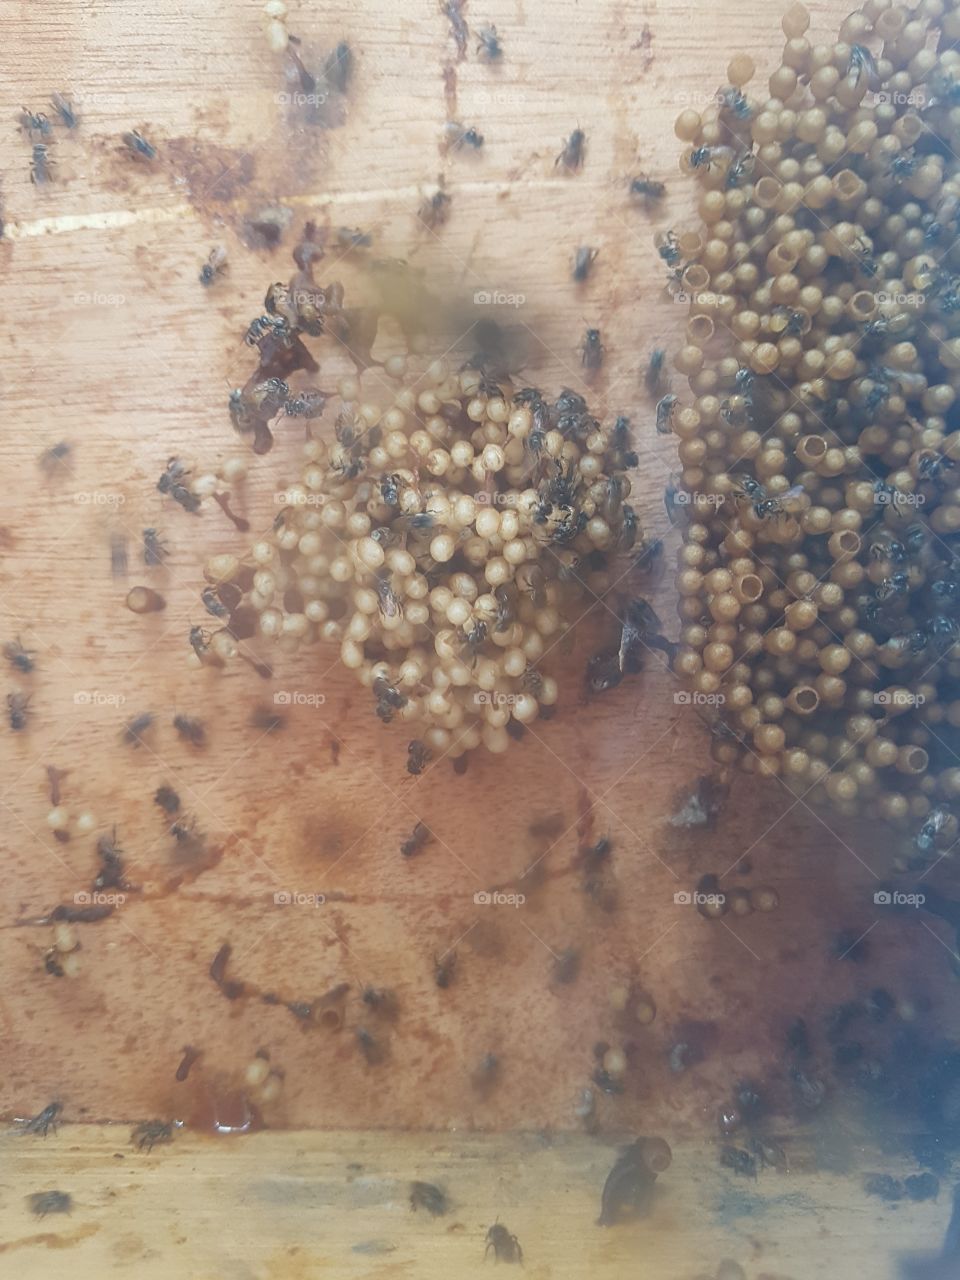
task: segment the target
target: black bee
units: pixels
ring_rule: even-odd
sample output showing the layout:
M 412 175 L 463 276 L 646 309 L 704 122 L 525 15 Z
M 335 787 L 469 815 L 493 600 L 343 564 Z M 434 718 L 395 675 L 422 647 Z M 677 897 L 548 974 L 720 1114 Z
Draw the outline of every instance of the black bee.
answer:
M 930 481 L 934 482 L 944 478 L 943 473 L 956 467 L 954 460 L 946 455 L 937 453 L 928 453 L 921 458 L 918 465 L 918 476 L 921 481 Z
M 262 315 L 251 321 L 244 336 L 244 342 L 250 346 L 257 346 L 266 335 L 271 334 L 276 335 L 280 332 L 285 332 L 289 327 L 286 319 L 281 316 Z
M 202 591 L 201 596 L 202 601 L 208 613 L 217 618 L 222 619 L 229 617 L 229 611 L 219 598 L 214 587 L 208 586 Z
M 210 646 L 210 635 L 204 628 L 195 625 L 190 628 L 189 635 L 189 641 L 192 648 L 196 655 L 202 659 L 209 650 Z
M 634 561 L 634 567 L 641 571 L 648 571 L 656 565 L 663 553 L 663 540 L 658 538 L 648 542 L 644 541 Z
M 566 140 L 562 149 L 555 161 L 555 166 L 562 166 L 567 172 L 574 172 L 580 169 L 583 163 L 585 152 L 586 136 L 583 130 L 577 127 Z
M 28 695 L 18 692 L 7 694 L 6 699 L 9 723 L 12 730 L 18 732 L 26 728 L 28 718 L 28 707 L 32 695 Z
M 207 260 L 202 267 L 199 276 L 199 282 L 207 288 L 226 272 L 228 266 L 227 251 L 222 245 L 217 245 L 211 250 Z
M 710 169 L 715 158 L 714 149 L 708 146 L 700 146 L 692 151 L 689 158 L 689 163 L 691 168 L 698 168 L 702 167 Z
M 478 151 L 484 145 L 484 138 L 474 126 L 464 127 L 459 121 L 448 121 L 445 131 L 450 141 L 451 147 L 455 150 L 460 150 L 466 145 Z
M 427 228 L 433 230 L 445 224 L 449 217 L 451 198 L 444 190 L 438 189 L 434 194 L 426 199 L 420 207 L 418 216 Z
M 443 989 L 448 988 L 452 982 L 457 960 L 457 953 L 453 951 L 447 951 L 438 957 L 434 956 L 434 980 L 437 987 Z
M 348 43 L 341 41 L 326 59 L 324 65 L 324 77 L 329 85 L 342 94 L 346 94 L 353 71 L 353 53 Z
M 27 1199 L 31 1211 L 34 1215 L 42 1218 L 49 1214 L 69 1213 L 72 1206 L 72 1199 L 71 1194 L 56 1190 L 31 1193 Z
M 56 1134 L 58 1127 L 58 1118 L 63 1110 L 62 1103 L 55 1101 L 46 1106 L 43 1110 L 23 1124 L 22 1131 L 39 1134 L 45 1138 L 51 1128 Z
M 878 601 L 883 602 L 897 596 L 906 594 L 909 589 L 909 576 L 905 573 L 896 573 L 878 583 L 873 591 Z
M 486 25 L 477 30 L 478 42 L 476 49 L 477 54 L 486 61 L 498 61 L 502 56 L 503 50 L 495 25 Z
M 32 155 L 30 173 L 31 180 L 34 185 L 44 185 L 52 181 L 52 170 L 55 166 L 55 162 L 50 158 L 48 145 L 43 143 L 35 143 L 32 150 Z
M 69 442 L 61 441 L 43 452 L 38 459 L 38 465 L 48 475 L 53 473 L 61 467 L 66 467 L 72 453 L 73 446 Z
M 630 187 L 630 193 L 641 197 L 647 202 L 659 201 L 664 196 L 666 188 L 663 182 L 654 180 L 642 175 L 631 180 Z
M 3 647 L 3 655 L 15 670 L 23 674 L 30 674 L 34 669 L 33 655 L 37 651 L 25 649 L 18 636 L 14 641 L 5 643 Z
M 651 351 L 644 377 L 646 389 L 651 396 L 655 396 L 661 388 L 664 378 L 664 363 L 666 352 L 664 348 L 655 348 Z
M 382 569 L 377 572 L 375 586 L 380 614 L 383 619 L 393 619 L 402 615 L 402 608 L 389 582 L 389 570 Z
M 123 851 L 117 840 L 115 826 L 110 835 L 103 835 L 99 837 L 96 848 L 100 865 L 100 869 L 93 883 L 94 890 L 98 892 L 112 888 L 122 888 L 125 884 L 123 873 L 124 868 Z
M 154 801 L 162 810 L 165 814 L 172 815 L 178 812 L 181 803 L 179 795 L 168 785 L 161 785 L 156 791 L 154 795 Z
M 420 1181 L 413 1181 L 410 1185 L 410 1199 L 411 1209 L 415 1211 L 420 1208 L 424 1208 L 433 1216 L 443 1216 L 448 1210 L 449 1204 L 445 1193 L 435 1185 Z
M 720 1151 L 720 1164 L 724 1167 L 732 1169 L 736 1174 L 757 1179 L 757 1158 L 746 1150 L 728 1145 L 723 1145 Z
M 165 469 L 157 483 L 157 489 L 161 492 L 169 495 L 189 512 L 196 513 L 200 506 L 200 499 L 182 483 L 190 474 L 177 457 L 171 457 L 168 461 Z
M 576 251 L 572 275 L 575 282 L 582 283 L 587 279 L 600 250 L 581 245 Z
M 912 148 L 895 156 L 889 166 L 887 172 L 898 183 L 911 176 L 917 168 L 918 162 Z
M 52 132 L 50 121 L 44 113 L 35 113 L 22 106 L 19 117 L 20 129 L 32 141 L 38 138 L 49 138 Z
M 872 83 L 877 84 L 879 80 L 879 75 L 876 63 L 872 54 L 864 45 L 855 44 L 851 47 L 847 73 L 847 78 L 851 85 L 859 86 L 862 75 L 867 77 L 867 88 Z
M 155 718 L 152 713 L 146 712 L 133 718 L 126 723 L 122 732 L 122 739 L 125 744 L 138 748 L 143 744 L 144 736 L 154 723 Z
M 601 340 L 600 330 L 596 328 L 587 328 L 584 338 L 580 348 L 582 365 L 591 372 L 598 370 L 602 365 L 605 352 L 605 348 Z
M 123 133 L 121 140 L 130 154 L 140 160 L 152 161 L 157 155 L 157 150 L 138 130 Z
M 402 483 L 402 477 L 394 473 L 380 478 L 380 488 L 381 498 L 386 506 L 399 506 L 400 487 Z
M 671 420 L 674 409 L 679 400 L 675 394 L 667 394 L 658 401 L 656 408 L 656 430 L 659 435 L 670 435 L 672 430 Z
M 389 723 L 392 719 L 395 711 L 405 706 L 407 702 L 406 697 L 402 694 L 383 677 L 379 676 L 373 680 L 372 690 L 376 700 L 375 712 L 383 723 Z
M 328 398 L 328 394 L 317 389 L 306 389 L 297 395 L 285 401 L 283 405 L 283 411 L 286 416 L 307 419 L 314 419 L 323 415 Z
M 733 86 L 728 86 L 719 93 L 719 99 L 722 110 L 730 113 L 738 120 L 744 121 L 750 119 L 752 111 L 748 101 L 740 89 Z
M 659 236 L 657 245 L 659 257 L 670 267 L 675 267 L 681 260 L 681 255 L 678 238 L 672 230 Z
M 345 249 L 358 249 L 370 247 L 373 243 L 371 235 L 357 228 L 351 228 L 342 225 L 338 230 L 337 236 L 339 245 Z
M 494 1251 L 494 1260 L 510 1263 L 523 1263 L 523 1251 L 516 1235 L 510 1233 L 506 1227 L 499 1223 L 495 1223 L 488 1229 L 486 1237 L 485 1259 L 490 1250 Z
M 181 738 L 195 746 L 200 747 L 204 746 L 206 741 L 206 731 L 204 723 L 200 719 L 182 714 L 178 714 L 173 717 L 173 726 Z
M 532 408 L 543 404 L 543 396 L 539 389 L 531 387 L 526 387 L 517 392 L 513 397 L 513 403 L 518 406 L 526 405 Z
M 914 846 L 918 852 L 925 854 L 929 853 L 935 849 L 937 840 L 942 833 L 954 820 L 954 816 L 951 810 L 945 806 L 939 805 L 934 808 L 927 814 L 914 839 Z
M 79 123 L 79 117 L 73 105 L 61 93 L 57 92 L 51 96 L 51 105 L 56 113 L 62 126 L 69 130 L 75 129 Z
M 148 566 L 156 566 L 162 564 L 169 554 L 169 550 L 161 539 L 158 531 L 154 528 L 145 528 L 143 532 L 143 554 L 144 564 Z
M 410 857 L 421 851 L 426 844 L 431 840 L 432 834 L 427 826 L 422 822 L 417 822 L 410 836 L 400 844 L 400 853 L 405 857 Z
M 408 745 L 407 771 L 412 775 L 417 776 L 421 774 L 429 760 L 431 753 L 424 743 L 418 740 L 413 740 Z
M 724 181 L 726 189 L 733 189 L 739 186 L 742 180 L 753 171 L 754 163 L 754 157 L 749 152 L 735 157 L 731 162 L 726 172 Z
M 154 1120 L 143 1122 L 134 1128 L 131 1134 L 131 1141 L 141 1150 L 151 1151 L 156 1144 L 173 1142 L 174 1122 L 162 1122 Z

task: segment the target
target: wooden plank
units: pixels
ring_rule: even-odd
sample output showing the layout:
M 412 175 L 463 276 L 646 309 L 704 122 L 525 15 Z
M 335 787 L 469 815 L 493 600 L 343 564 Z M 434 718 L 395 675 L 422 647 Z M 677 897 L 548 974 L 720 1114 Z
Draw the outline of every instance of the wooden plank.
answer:
M 494 1264 L 483 1260 L 486 1229 L 499 1218 L 522 1243 L 525 1275 L 541 1280 L 573 1280 L 580 1277 L 688 1280 L 713 1273 L 724 1257 L 739 1262 L 750 1280 L 803 1280 L 807 1277 L 860 1274 L 891 1280 L 898 1255 L 939 1249 L 949 1210 L 946 1202 L 893 1207 L 866 1197 L 846 1176 L 803 1169 L 803 1149 L 790 1153 L 802 1166 L 784 1174 L 767 1173 L 756 1183 L 719 1170 L 711 1151 L 701 1143 L 678 1144 L 673 1165 L 658 1181 L 654 1206 L 645 1220 L 598 1228 L 599 1193 L 615 1152 L 577 1135 L 462 1135 L 271 1133 L 214 1141 L 178 1135 L 173 1145 L 137 1154 L 120 1127 L 66 1127 L 46 1140 L 8 1137 L 0 1184 L 0 1271 L 30 1280 L 136 1273 L 144 1280 L 318 1280 L 322 1277 L 486 1276 Z M 409 1209 L 411 1179 L 431 1181 L 450 1196 L 451 1213 L 438 1219 Z M 52 1187 L 73 1195 L 71 1216 L 31 1217 L 23 1196 Z

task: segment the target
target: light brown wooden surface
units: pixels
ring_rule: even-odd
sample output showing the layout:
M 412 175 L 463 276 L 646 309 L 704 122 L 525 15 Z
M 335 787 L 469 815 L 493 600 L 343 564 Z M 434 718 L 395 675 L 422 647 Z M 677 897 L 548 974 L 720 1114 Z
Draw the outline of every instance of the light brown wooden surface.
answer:
M 560 713 L 502 759 L 475 757 L 462 778 L 444 761 L 420 780 L 405 775 L 405 731 L 383 728 L 330 650 L 270 655 L 277 677 L 267 686 L 247 666 L 198 673 L 187 661 L 205 554 L 247 545 L 209 502 L 195 520 L 155 492 L 156 477 L 174 452 L 204 471 L 243 447 L 231 434 L 224 398 L 251 368 L 241 337 L 269 281 L 290 274 L 289 250 L 305 218 L 372 229 L 377 253 L 409 257 L 444 295 L 468 309 L 477 288 L 524 294 L 515 318 L 532 382 L 582 388 L 577 348 L 585 323 L 601 324 L 608 361 L 589 395 L 600 410 L 634 418 L 642 455 L 634 493 L 644 527 L 676 547 L 661 505 L 671 446 L 655 436 L 639 373 L 652 345 L 679 337 L 683 316 L 664 296 L 652 232 L 685 221 L 692 207 L 671 127 L 679 108 L 721 85 L 730 52 L 747 49 L 766 75 L 778 50 L 778 11 L 740 0 L 694 11 L 677 4 L 468 3 L 470 28 L 494 21 L 506 48 L 499 69 L 469 58 L 457 67 L 458 116 L 486 135 L 480 156 L 442 155 L 443 69 L 455 52 L 438 5 L 291 6 L 290 27 L 315 50 L 348 39 L 358 62 L 343 127 L 318 134 L 290 120 L 278 61 L 266 50 L 257 4 L 119 2 L 102 7 L 8 6 L 2 64 L 0 154 L 7 235 L 0 242 L 0 310 L 8 333 L 0 373 L 1 632 L 37 649 L 37 672 L 5 683 L 32 691 L 30 730 L 2 736 L 1 1111 L 24 1117 L 58 1096 L 70 1120 L 210 1119 L 209 1099 L 233 1091 L 258 1046 L 286 1073 L 283 1099 L 265 1114 L 268 1126 L 508 1131 L 577 1128 L 572 1101 L 594 1070 L 593 1044 L 627 1037 L 631 1062 L 624 1096 L 597 1100 L 601 1132 L 712 1136 L 716 1109 L 738 1077 L 760 1075 L 778 1113 L 793 1114 L 782 1049 L 785 1026 L 804 1015 L 825 1062 L 824 1006 L 886 984 L 921 1028 L 950 1030 L 948 935 L 875 908 L 872 894 L 890 864 L 882 833 L 839 823 L 780 790 L 740 787 L 715 832 L 679 832 L 668 819 L 707 761 L 706 730 L 658 663 L 601 701 L 581 702 L 582 663 L 614 620 L 599 604 L 550 658 L 566 676 Z M 476 1205 L 468 1234 L 501 1211 L 541 1275 L 620 1274 L 621 1254 L 590 1225 L 609 1149 L 579 1139 L 588 1199 L 560 1166 L 519 1159 L 525 1138 L 471 1146 L 484 1179 L 508 1156 L 528 1191 L 517 1215 L 465 1185 L 462 1201 Z M 47 827 L 46 764 L 68 769 L 63 804 L 119 831 L 138 892 L 110 920 L 82 928 L 81 976 L 57 982 L 42 971 L 50 929 L 17 926 L 87 887 L 95 870 L 94 836 L 57 845 Z M 815 1231 L 888 1254 L 894 1235 L 922 1240 L 934 1209 L 878 1214 L 853 1180 L 821 1178 L 808 1184 L 817 1217 L 776 1217 L 795 1244 L 780 1271 L 821 1275 L 806 1244 Z M 195 1276 L 249 1274 L 204 1258 L 232 1228 L 217 1181 L 210 1207 L 173 1173 L 156 1235 L 110 1223 L 75 1252 L 91 1274 L 128 1265 L 178 1221 Z M 346 1032 L 303 1031 L 287 1009 L 222 999 L 206 972 L 222 942 L 234 945 L 230 974 L 297 1001 L 350 981 Z M 76 137 L 58 137 L 56 183 L 34 189 L 15 117 L 21 103 L 40 110 L 53 89 L 73 92 L 84 118 Z M 713 926 L 672 899 L 707 870 L 779 891 L 780 911 Z M 178 863 L 151 797 L 161 781 L 173 784 L 220 858 L 196 876 Z M 296 432 L 280 430 L 274 453 L 255 464 L 237 507 L 262 530 L 298 466 Z M 363 982 L 395 987 L 401 1007 L 383 1067 L 364 1067 L 353 1042 Z M 76 1142 L 89 1204 L 107 1204 L 97 1137 L 71 1128 L 57 1142 L 12 1149 L 49 1183 Z M 249 1275 L 311 1277 L 322 1263 L 290 1260 L 266 1193 L 238 1205 L 263 1247 Z M 289 1134 L 224 1148 L 176 1146 L 224 1169 L 306 1146 L 344 1158 L 347 1141 Z M 615 913 L 587 902 L 574 863 L 578 843 L 607 833 L 614 842 Z M 631 979 L 653 993 L 660 1013 L 652 1028 L 623 1031 L 607 1009 L 610 986 Z M 272 202 L 291 208 L 294 230 L 272 256 L 242 243 L 243 219 Z M 247 726 L 250 709 L 278 689 L 323 694 L 321 707 L 292 707 L 285 731 L 267 737 Z M 642 1254 L 651 1234 L 668 1250 L 691 1227 L 665 1193 L 660 1218 L 630 1237 Z M 415 214 L 442 171 L 453 201 L 449 225 L 433 237 Z M 629 202 L 628 177 L 641 170 L 668 180 L 668 200 L 654 216 Z M 121 606 L 129 585 L 148 581 L 168 597 L 165 613 L 137 619 Z M 575 124 L 589 135 L 583 174 L 559 177 L 553 159 Z M 169 721 L 175 709 L 205 717 L 211 744 L 199 753 L 177 741 Z M 477 908 L 472 895 L 494 884 L 513 889 L 530 866 L 522 910 Z M 173 553 L 164 571 L 142 569 L 137 538 L 146 525 L 160 528 Z M 361 1275 L 419 1274 L 462 1264 L 416 1260 L 351 1261 Z M 219 240 L 230 250 L 230 275 L 207 294 L 196 281 L 201 261 Z M 120 132 L 139 127 L 161 150 L 152 168 L 118 153 Z M 570 989 L 550 985 L 552 957 L 571 945 L 582 951 L 582 975 Z M 691 1034 L 704 1042 L 704 1061 L 678 1076 L 667 1065 L 670 1046 Z M 601 248 L 592 280 L 580 291 L 568 280 L 571 255 L 581 242 Z M 482 1100 L 468 1078 L 486 1051 L 501 1058 L 501 1085 Z M 61 438 L 75 445 L 70 470 L 44 478 L 34 457 Z M 122 721 L 148 709 L 159 719 L 145 748 L 120 745 Z M 319 276 L 342 278 L 349 300 L 364 297 L 364 271 L 331 255 Z M 870 933 L 868 967 L 836 961 L 835 937 Z M 401 860 L 398 843 L 421 818 L 438 837 L 419 859 Z M 457 983 L 444 993 L 432 984 L 432 957 L 458 947 Z M 130 537 L 129 577 L 110 577 L 110 533 Z M 326 894 L 323 909 L 273 905 L 278 891 Z M 204 1050 L 186 1086 L 173 1078 L 186 1042 Z M 818 3 L 814 20 L 825 39 L 846 10 Z M 372 1209 L 349 1241 L 390 1236 Z M 695 1205 L 699 1175 L 679 1167 L 674 1184 Z M 675 635 L 668 573 L 654 599 Z M 405 1178 L 405 1137 L 382 1148 Z M 48 1229 L 4 1220 L 4 1239 Z M 323 354 L 322 384 L 348 370 Z M 841 1112 L 856 1141 L 867 1135 L 859 1115 Z M 548 840 L 530 835 L 531 823 L 557 820 Z M 874 1050 L 886 1053 L 897 1028 L 880 1028 Z M 574 1232 L 565 1200 L 587 1205 Z M 19 1270 L 44 1244 L 13 1253 Z M 744 856 L 755 869 L 741 879 L 731 869 Z M 47 1252 L 32 1274 L 56 1274 Z

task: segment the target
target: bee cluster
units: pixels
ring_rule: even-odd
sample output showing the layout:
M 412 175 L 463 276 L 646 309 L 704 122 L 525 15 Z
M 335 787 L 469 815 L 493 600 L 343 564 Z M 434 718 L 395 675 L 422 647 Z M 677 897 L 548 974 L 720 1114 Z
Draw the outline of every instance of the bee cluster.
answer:
M 718 706 L 714 758 L 760 776 L 780 776 L 792 789 L 851 815 L 868 812 L 916 829 L 911 862 L 945 848 L 958 832 L 952 808 L 960 794 L 960 553 L 960 441 L 956 402 L 960 376 L 960 52 L 960 8 L 955 1 L 924 0 L 914 8 L 871 0 L 844 20 L 835 43 L 811 44 L 805 6 L 794 3 L 783 17 L 784 51 L 764 96 L 746 97 L 754 64 L 740 55 L 727 68 L 731 86 L 706 113 L 682 112 L 675 133 L 689 147 L 680 165 L 699 182 L 699 229 L 659 237 L 669 287 L 690 296 L 686 342 L 675 355 L 674 367 L 688 379 L 693 400 L 666 406 L 658 418 L 679 439 L 684 535 L 678 575 L 682 628 L 675 670 Z
M 641 536 L 625 471 L 637 463 L 625 418 L 607 427 L 591 415 L 583 398 L 568 389 L 550 401 L 537 388 L 501 386 L 475 360 L 456 372 L 445 362 L 398 354 L 383 362 L 379 384 L 397 388 L 387 404 L 373 403 L 361 389 L 363 373 L 339 380 L 333 438 L 320 439 L 311 426 L 335 395 L 308 386 L 293 391 L 288 380 L 297 370 L 316 375 L 320 367 L 302 338 L 324 336 L 356 353 L 356 335 L 362 328 L 368 354 L 377 325 L 363 309 L 346 309 L 340 284 L 318 285 L 312 273 L 324 250 L 310 225 L 293 254 L 299 268 L 289 285 L 271 285 L 264 315 L 251 326 L 247 342 L 259 350 L 260 363 L 244 387 L 231 394 L 229 408 L 234 427 L 261 453 L 272 445 L 270 422 L 281 415 L 305 419 L 307 431 L 301 480 L 285 489 L 271 535 L 254 543 L 247 558 L 215 557 L 205 575 L 229 610 L 218 652 L 259 632 L 291 650 L 315 640 L 339 645 L 341 662 L 370 691 L 371 709 L 383 722 L 400 722 L 414 733 L 407 768 L 418 774 L 430 758 L 460 757 L 481 744 L 494 753 L 504 751 L 521 726 L 550 713 L 558 699 L 558 685 L 542 663 L 568 626 L 625 571 L 615 560 L 630 551 Z

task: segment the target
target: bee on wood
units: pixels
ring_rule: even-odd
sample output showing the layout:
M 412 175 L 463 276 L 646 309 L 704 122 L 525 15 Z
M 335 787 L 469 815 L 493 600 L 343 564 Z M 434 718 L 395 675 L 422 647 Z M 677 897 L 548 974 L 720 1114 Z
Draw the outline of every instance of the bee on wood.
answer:
M 206 729 L 202 720 L 182 714 L 176 714 L 173 718 L 173 726 L 181 738 L 194 746 L 201 747 L 206 744 Z
M 282 730 L 286 725 L 286 719 L 284 715 L 273 707 L 262 705 L 258 705 L 250 714 L 248 722 L 251 727 L 263 733 L 272 733 Z
M 324 64 L 324 77 L 329 85 L 342 94 L 346 93 L 352 76 L 354 63 L 352 50 L 347 42 L 341 41 L 327 58 Z
M 434 980 L 437 987 L 445 990 L 451 985 L 457 962 L 457 951 L 450 950 L 439 956 L 434 955 Z
M 665 379 L 664 366 L 666 351 L 662 348 L 655 348 L 651 351 L 644 377 L 645 386 L 650 396 L 657 396 L 663 385 Z
M 720 1163 L 722 1167 L 729 1168 L 735 1173 L 741 1176 L 757 1179 L 757 1160 L 749 1151 L 729 1145 L 723 1145 L 720 1150 Z
M 48 475 L 55 473 L 61 467 L 66 468 L 72 454 L 73 447 L 69 442 L 61 441 L 44 451 L 38 459 L 38 465 Z
M 445 126 L 444 131 L 449 147 L 454 150 L 462 150 L 465 146 L 476 150 L 482 149 L 484 142 L 484 138 L 474 126 L 467 127 L 458 121 L 448 121 Z
M 187 488 L 183 482 L 190 474 L 177 457 L 171 457 L 168 461 L 165 469 L 157 483 L 157 488 L 160 492 L 170 496 L 189 513 L 198 513 L 200 506 L 200 499 Z
M 131 1142 L 140 1150 L 152 1151 L 153 1147 L 158 1144 L 170 1143 L 173 1139 L 174 1121 L 164 1122 L 156 1120 L 142 1122 L 131 1131 Z
M 22 1132 L 38 1134 L 45 1138 L 51 1129 L 56 1133 L 58 1129 L 58 1119 L 63 1109 L 62 1103 L 55 1101 L 49 1104 L 36 1115 L 22 1124 Z
M 417 776 L 422 774 L 431 756 L 429 748 L 421 740 L 413 740 L 408 745 L 407 771 L 412 775 Z
M 441 11 L 449 20 L 453 37 L 457 48 L 458 61 L 462 61 L 466 56 L 469 31 L 462 15 L 463 0 L 446 0 L 441 5 Z
M 657 434 L 668 435 L 672 432 L 671 420 L 673 412 L 678 401 L 678 397 L 674 394 L 667 394 L 658 401 L 656 408 L 656 419 L 655 426 Z
M 169 554 L 169 550 L 163 542 L 157 529 L 153 528 L 145 528 L 143 532 L 143 556 L 144 564 L 151 567 L 161 565 Z
M 370 248 L 373 242 L 372 236 L 358 228 L 350 228 L 342 225 L 337 232 L 338 242 L 341 248 L 348 250 Z
M 640 197 L 647 203 L 652 203 L 660 200 L 664 196 L 666 188 L 663 182 L 650 179 L 643 174 L 631 180 L 629 193 Z
M 144 712 L 125 723 L 121 736 L 124 743 L 138 749 L 143 743 L 144 737 L 154 723 L 155 718 L 152 712 Z
M 420 207 L 418 214 L 420 219 L 428 229 L 434 230 L 446 223 L 449 217 L 451 202 L 451 197 L 440 187 L 431 196 L 427 197 Z
M 506 1226 L 497 1222 L 487 1230 L 484 1260 L 492 1248 L 495 1260 L 510 1263 L 523 1263 L 523 1251 L 516 1235 L 509 1232 Z
M 400 844 L 400 853 L 405 857 L 410 857 L 421 851 L 432 838 L 432 834 L 427 826 L 422 822 L 417 822 L 410 836 Z
M 782 1146 L 771 1139 L 764 1137 L 757 1137 L 751 1140 L 751 1150 L 756 1157 L 761 1168 L 773 1168 L 781 1171 L 787 1169 L 788 1165 L 786 1154 Z
M 154 801 L 163 812 L 169 815 L 172 815 L 178 812 L 181 803 L 179 795 L 169 786 L 164 784 L 157 789 L 154 795 Z
M 573 280 L 579 283 L 586 281 L 591 271 L 594 262 L 600 250 L 585 246 L 581 246 L 576 251 L 572 275 Z
M 179 1082 L 183 1082 L 188 1078 L 189 1072 L 192 1066 L 202 1054 L 202 1051 L 192 1046 L 188 1045 L 183 1048 L 183 1056 L 175 1074 L 175 1079 Z
M 49 138 L 52 133 L 50 121 L 44 113 L 35 113 L 22 106 L 18 119 L 21 130 L 31 142 L 37 139 Z
M 18 636 L 15 640 L 5 643 L 3 647 L 3 655 L 14 669 L 22 674 L 29 674 L 34 670 L 35 664 L 32 658 L 36 651 L 26 649 Z
M 623 1149 L 605 1181 L 601 1198 L 601 1211 L 596 1225 L 611 1226 L 627 1217 L 638 1217 L 649 1208 L 653 1186 L 659 1173 L 668 1168 L 673 1159 L 668 1143 L 656 1137 L 638 1140 Z
M 151 161 L 157 157 L 157 150 L 137 129 L 123 134 L 121 140 L 129 153 L 138 160 Z
M 223 602 L 216 588 L 208 585 L 201 593 L 201 599 L 207 612 L 218 619 L 224 619 L 228 617 L 230 611 Z
M 449 1204 L 446 1194 L 436 1185 L 420 1181 L 413 1181 L 410 1185 L 410 1204 L 413 1211 L 424 1208 L 434 1217 L 446 1214 L 449 1208 Z
M 478 41 L 475 52 L 484 60 L 490 62 L 498 61 L 502 56 L 503 50 L 495 25 L 484 25 L 477 31 Z
M 681 255 L 678 238 L 675 232 L 671 230 L 664 233 L 657 233 L 656 244 L 660 258 L 670 267 L 675 267 L 681 262 Z
M 567 948 L 555 956 L 552 967 L 552 977 L 554 982 L 563 985 L 573 984 L 579 974 L 581 960 L 580 953 L 574 948 Z
M 210 252 L 199 273 L 199 281 L 205 287 L 209 287 L 219 278 L 225 274 L 228 268 L 228 258 L 227 251 L 223 245 L 216 245 Z
M 75 129 L 79 123 L 79 117 L 75 109 L 68 99 L 62 93 L 56 92 L 51 96 L 51 105 L 63 127 L 69 130 Z
M 603 363 L 605 352 L 605 348 L 602 342 L 600 330 L 596 328 L 587 328 L 580 350 L 582 364 L 588 371 L 593 372 L 600 369 Z
M 70 1194 L 57 1190 L 32 1193 L 26 1198 L 31 1211 L 34 1215 L 42 1218 L 50 1214 L 70 1213 L 72 1205 L 72 1199 Z
M 28 709 L 31 696 L 18 692 L 7 694 L 8 721 L 12 730 L 18 732 L 26 728 L 28 717 Z
M 578 127 L 569 135 L 555 161 L 555 167 L 561 166 L 568 172 L 577 172 L 582 166 L 585 153 L 586 136 L 584 131 Z
M 109 836 L 105 834 L 99 837 L 97 843 L 97 855 L 100 862 L 100 870 L 94 880 L 93 886 L 95 891 L 99 892 L 107 889 L 124 887 L 123 871 L 124 867 L 122 847 L 118 844 L 115 826 Z
M 35 185 L 45 185 L 52 181 L 52 170 L 55 166 L 55 162 L 50 158 L 48 145 L 43 143 L 34 143 L 32 151 L 30 174 L 31 182 Z
M 384 1059 L 385 1055 L 383 1047 L 379 1041 L 364 1027 L 359 1027 L 356 1032 L 356 1042 L 367 1064 L 372 1066 L 380 1064 Z

